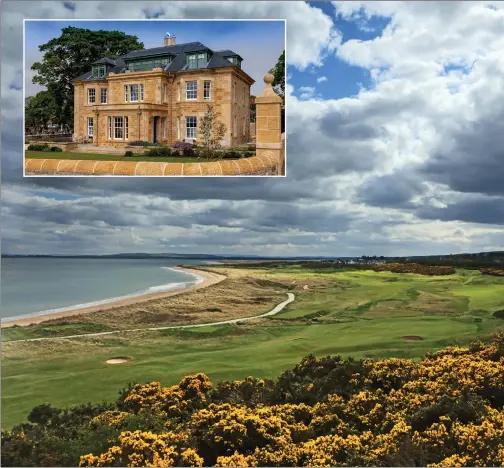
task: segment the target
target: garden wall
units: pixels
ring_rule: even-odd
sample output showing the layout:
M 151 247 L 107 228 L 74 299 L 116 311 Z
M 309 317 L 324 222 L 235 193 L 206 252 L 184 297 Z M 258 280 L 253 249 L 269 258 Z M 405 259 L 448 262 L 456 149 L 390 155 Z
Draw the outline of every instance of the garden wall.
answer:
M 84 175 L 163 176 L 217 176 L 262 175 L 276 175 L 277 161 L 266 155 L 235 160 L 221 160 L 212 162 L 190 163 L 177 163 L 122 161 L 71 160 L 49 159 L 25 159 L 25 173 L 72 175 Z

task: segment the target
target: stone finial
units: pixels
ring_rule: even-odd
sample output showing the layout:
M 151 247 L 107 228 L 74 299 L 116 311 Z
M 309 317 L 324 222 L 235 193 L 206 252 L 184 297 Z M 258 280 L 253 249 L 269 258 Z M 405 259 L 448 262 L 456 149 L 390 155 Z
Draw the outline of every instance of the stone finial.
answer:
M 274 98 L 278 98 L 278 99 L 281 103 L 281 99 L 278 95 L 273 88 L 272 84 L 274 80 L 274 76 L 270 73 L 267 73 L 264 77 L 263 79 L 265 83 L 265 88 L 262 92 L 258 97 L 259 98 L 263 97 Z M 256 98 L 256 102 L 261 102 L 261 99 L 257 100 Z M 274 101 L 277 101 L 277 99 L 274 99 Z

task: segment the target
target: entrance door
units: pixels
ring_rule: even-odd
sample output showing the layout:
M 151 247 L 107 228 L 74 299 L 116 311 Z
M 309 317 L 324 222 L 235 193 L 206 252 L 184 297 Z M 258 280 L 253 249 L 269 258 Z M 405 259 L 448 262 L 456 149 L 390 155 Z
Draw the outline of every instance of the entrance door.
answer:
M 157 132 L 158 120 L 158 116 L 154 116 L 153 119 L 153 143 L 157 143 Z

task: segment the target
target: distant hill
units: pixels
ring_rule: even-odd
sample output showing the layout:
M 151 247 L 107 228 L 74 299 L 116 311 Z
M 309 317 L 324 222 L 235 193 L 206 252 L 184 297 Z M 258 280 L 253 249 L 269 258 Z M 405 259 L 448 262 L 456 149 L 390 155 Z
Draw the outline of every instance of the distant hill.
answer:
M 115 259 L 178 259 L 221 260 L 250 260 L 273 261 L 339 261 L 343 263 L 359 263 L 412 262 L 429 265 L 448 265 L 472 268 L 504 265 L 504 251 L 493 251 L 491 252 L 467 253 L 457 254 L 391 257 L 381 256 L 343 257 L 333 256 L 277 256 L 206 254 L 199 253 L 191 254 L 165 253 L 138 253 L 134 252 L 128 253 L 97 255 L 54 255 L 46 254 L 34 255 L 12 254 L 2 254 L 2 258 L 110 258 Z
M 262 256 L 252 255 L 223 255 L 201 254 L 152 253 L 121 253 L 119 254 L 91 255 L 54 255 L 46 254 L 34 255 L 12 254 L 2 254 L 2 258 L 112 258 L 135 259 L 160 259 L 164 258 L 179 259 L 192 259 L 215 260 L 310 260 L 334 259 L 341 258 L 345 258 L 350 259 L 354 257 L 317 257 L 311 256 L 289 257 Z

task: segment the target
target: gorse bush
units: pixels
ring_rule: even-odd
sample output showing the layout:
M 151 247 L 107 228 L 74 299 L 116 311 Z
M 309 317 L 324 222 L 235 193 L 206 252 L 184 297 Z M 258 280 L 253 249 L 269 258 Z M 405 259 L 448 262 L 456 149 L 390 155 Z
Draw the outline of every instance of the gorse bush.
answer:
M 500 310 L 498 310 L 493 313 L 493 315 L 495 318 L 504 319 L 504 309 Z
M 494 268 L 488 267 L 490 268 L 480 268 L 480 272 L 484 274 L 495 276 L 504 276 L 504 269 L 500 269 Z
M 50 151 L 53 152 L 63 152 L 63 151 L 60 147 L 54 146 L 50 148 Z
M 165 388 L 157 382 L 131 385 L 122 390 L 115 405 L 83 405 L 62 411 L 43 404 L 31 412 L 26 423 L 2 433 L 2 464 L 10 466 L 196 466 L 504 466 L 504 334 L 500 334 L 489 344 L 475 342 L 467 347 L 449 347 L 425 356 L 421 362 L 395 358 L 380 360 L 333 357 L 317 358 L 310 355 L 275 381 L 249 377 L 243 380 L 217 382 L 214 386 L 204 373 L 186 377 L 178 384 Z

